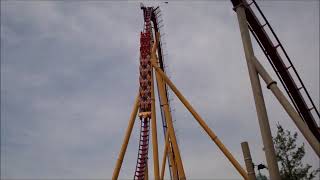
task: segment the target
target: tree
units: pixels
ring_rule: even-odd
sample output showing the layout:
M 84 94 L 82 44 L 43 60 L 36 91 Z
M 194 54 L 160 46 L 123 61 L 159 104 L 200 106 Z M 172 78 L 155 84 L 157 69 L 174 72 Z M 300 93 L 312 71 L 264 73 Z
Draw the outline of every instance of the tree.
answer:
M 256 178 L 258 180 L 268 180 L 268 178 L 264 175 L 259 172 Z
M 255 166 L 257 166 L 258 174 L 256 178 L 258 180 L 268 180 L 268 178 L 263 174 L 261 174 L 261 170 L 265 169 L 269 169 L 263 164 L 261 163 L 257 165 Z
M 284 130 L 278 122 L 277 127 L 277 134 L 275 138 L 273 138 L 277 159 L 279 163 L 280 161 L 281 166 L 280 173 L 282 179 L 287 180 L 310 180 L 314 178 L 320 170 L 320 169 L 310 171 L 312 166 L 308 164 L 302 164 L 302 160 L 305 154 L 304 144 L 298 147 L 296 143 L 297 137 L 297 131 L 292 135 L 289 130 Z

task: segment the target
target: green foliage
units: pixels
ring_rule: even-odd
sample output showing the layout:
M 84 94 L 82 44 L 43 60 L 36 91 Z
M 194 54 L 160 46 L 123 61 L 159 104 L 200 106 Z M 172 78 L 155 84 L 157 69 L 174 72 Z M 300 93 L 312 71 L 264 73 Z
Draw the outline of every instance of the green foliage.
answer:
M 260 173 L 259 173 L 256 178 L 258 180 L 268 180 L 268 178 L 264 175 Z
M 280 124 L 277 124 L 277 134 L 275 138 L 273 138 L 276 153 L 278 162 L 280 162 L 281 166 L 280 172 L 281 176 L 282 179 L 287 180 L 310 180 L 314 178 L 319 171 L 320 173 L 320 169 L 315 170 L 311 171 L 311 165 L 308 164 L 304 165 L 301 161 L 305 154 L 304 144 L 298 147 L 296 143 L 297 137 L 297 133 L 296 131 L 293 135 L 289 130 L 284 130 Z

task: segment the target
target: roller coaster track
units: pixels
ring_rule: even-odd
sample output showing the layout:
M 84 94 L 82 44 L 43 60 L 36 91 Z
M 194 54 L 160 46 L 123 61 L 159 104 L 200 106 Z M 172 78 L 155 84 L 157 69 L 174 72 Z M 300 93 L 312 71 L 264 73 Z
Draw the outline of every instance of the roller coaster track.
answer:
M 144 11 L 144 22 L 145 28 L 143 32 L 141 32 L 140 41 L 140 74 L 139 81 L 140 85 L 139 92 L 139 117 L 141 121 L 140 137 L 138 154 L 134 179 L 139 180 L 143 180 L 145 177 L 145 172 L 147 164 L 148 157 L 149 137 L 149 127 L 151 115 L 151 71 L 152 73 L 150 58 L 151 60 L 151 45 L 152 41 L 151 20 L 151 16 L 152 8 L 146 8 Z
M 147 165 L 148 158 L 149 140 L 149 136 L 151 112 L 151 66 L 150 62 L 151 52 L 151 45 L 153 42 L 153 29 L 155 34 L 159 33 L 160 37 L 157 51 L 158 53 L 159 64 L 161 69 L 165 71 L 164 65 L 163 42 L 161 37 L 164 35 L 160 32 L 162 20 L 158 20 L 161 15 L 159 7 L 155 8 L 151 7 L 140 7 L 143 11 L 144 19 L 144 30 L 141 34 L 140 39 L 140 74 L 139 81 L 140 85 L 139 92 L 139 116 L 141 121 L 140 134 L 138 154 L 135 171 L 134 178 L 136 180 L 141 180 L 145 179 L 145 173 Z M 161 113 L 164 135 L 166 134 L 166 129 L 167 127 L 162 104 L 160 98 L 159 99 L 160 101 Z M 174 158 L 171 142 L 169 142 L 169 148 L 168 152 L 173 154 L 172 158 Z M 171 162 L 175 162 L 174 160 L 170 161 L 168 158 L 168 163 L 171 168 Z M 170 176 L 173 172 L 169 167 Z M 165 87 L 166 91 L 168 97 L 167 87 Z
M 296 110 L 308 126 L 311 131 L 320 143 L 320 130 L 314 118 L 312 111 L 320 120 L 320 115 L 311 98 L 306 88 L 287 54 L 275 33 L 256 2 L 251 0 L 249 4 L 246 0 L 231 0 L 235 10 L 239 6 L 243 6 L 245 11 L 248 27 L 263 51 L 282 84 Z M 133 180 L 143 180 L 147 179 L 148 156 L 151 113 L 151 106 L 152 102 L 151 95 L 153 77 L 152 66 L 154 66 L 159 74 L 159 67 L 162 77 L 168 80 L 167 76 L 163 75 L 166 70 L 164 62 L 165 56 L 163 49 L 163 33 L 161 33 L 162 23 L 161 12 L 159 7 L 146 7 L 142 6 L 144 21 L 144 28 L 140 35 L 140 57 L 139 96 L 138 100 L 139 104 L 140 134 L 139 145 L 135 171 Z M 180 97 L 189 110 L 212 139 L 219 147 L 244 178 L 246 178 L 246 173 L 213 132 L 207 126 L 202 119 L 193 109 L 189 103 L 184 98 L 180 93 Z M 162 85 L 160 82 L 161 92 L 161 98 L 159 97 L 160 106 L 164 136 L 166 136 L 167 126 L 167 119 L 170 126 L 170 132 L 175 133 L 171 123 L 171 114 L 172 110 L 170 105 L 168 88 L 166 84 Z M 176 179 L 180 178 L 180 172 L 183 172 L 181 177 L 185 179 L 183 167 L 180 167 L 179 174 L 176 168 L 176 157 L 181 161 L 178 149 L 174 155 L 173 146 L 176 142 L 173 144 L 169 135 L 168 147 L 166 156 L 168 161 L 169 170 L 171 178 Z M 135 118 L 134 117 L 138 107 L 136 106 L 131 116 L 130 121 L 125 138 L 113 176 L 113 179 L 117 179 L 119 174 L 123 159 L 129 140 Z M 158 33 L 160 35 L 157 46 L 158 68 L 154 62 L 151 67 L 151 47 L 154 42 L 154 37 L 158 37 Z M 261 23 L 252 9 L 253 4 L 265 23 Z M 271 40 L 269 35 L 265 29 L 267 27 L 271 30 L 271 35 L 276 41 L 275 45 Z M 280 57 L 279 53 L 281 50 L 285 57 Z M 168 81 L 167 83 L 173 87 L 172 82 Z M 302 90 L 307 96 L 302 96 Z M 298 79 L 295 81 L 292 74 Z M 179 94 L 177 88 L 174 92 Z M 166 93 L 163 93 L 163 85 Z M 174 137 L 172 141 L 176 141 Z M 164 111 L 164 105 L 166 108 Z
M 319 120 L 320 118 L 320 114 L 310 96 L 297 71 L 277 36 L 258 5 L 255 0 L 249 2 L 245 0 L 231 0 L 234 7 L 234 9 L 239 6 L 243 6 L 245 10 L 246 17 L 248 26 L 252 34 L 256 40 L 258 44 L 264 53 L 268 60 L 278 77 L 296 110 L 300 116 L 305 122 L 313 134 L 318 140 L 320 143 L 320 129 L 318 126 L 312 113 L 313 110 L 316 118 Z M 256 9 L 263 22 L 261 23 L 256 15 L 252 9 Z M 273 43 L 270 37 L 274 37 L 273 38 L 277 42 Z M 267 27 L 271 32 L 271 34 L 266 32 Z M 279 55 L 284 53 L 284 57 Z M 304 91 L 305 96 L 301 95 Z M 296 81 L 292 78 L 295 77 Z M 308 103 L 310 107 L 306 104 Z

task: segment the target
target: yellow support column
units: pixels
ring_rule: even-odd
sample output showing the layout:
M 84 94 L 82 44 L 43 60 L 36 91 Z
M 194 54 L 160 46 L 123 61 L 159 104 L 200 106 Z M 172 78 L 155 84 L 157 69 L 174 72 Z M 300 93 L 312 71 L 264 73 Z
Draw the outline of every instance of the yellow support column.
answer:
M 152 109 L 151 118 L 152 138 L 153 150 L 153 158 L 154 170 L 154 174 L 155 180 L 159 180 L 159 164 L 158 147 L 157 133 L 156 116 L 155 101 L 154 86 L 153 69 L 152 67 L 151 78 L 151 94 L 152 102 L 151 111 Z
M 128 144 L 131 134 L 134 124 L 138 110 L 139 104 L 139 96 L 137 96 L 130 118 L 128 126 L 126 132 L 124 140 L 122 145 L 121 148 L 116 164 L 115 168 L 113 173 L 112 180 L 117 180 L 119 175 L 119 174 L 122 164 L 124 157 Z
M 167 131 L 169 134 L 170 139 L 172 143 L 172 148 L 170 148 L 169 159 L 171 165 L 172 175 L 173 180 L 184 179 L 185 179 L 185 176 L 183 167 L 180 155 L 180 152 L 177 144 L 173 126 L 172 122 L 172 118 L 167 99 L 167 95 L 165 89 L 165 85 L 161 77 L 158 73 L 154 73 L 156 74 L 156 78 L 158 89 L 158 94 L 160 97 L 160 101 L 162 104 L 166 122 L 167 126 Z M 153 45 L 151 52 L 151 62 L 153 61 L 158 62 L 158 59 L 156 55 L 157 46 L 159 41 L 160 34 L 158 32 L 156 35 L 156 39 Z M 173 148 L 173 153 L 172 151 Z M 174 154 L 175 156 L 172 155 Z
M 178 172 L 179 179 L 183 179 L 182 180 L 186 179 L 182 162 L 179 148 L 177 144 L 176 137 L 174 131 L 172 120 L 172 118 L 168 104 L 166 93 L 165 91 L 163 79 L 162 79 L 160 74 L 158 73 L 156 73 L 156 77 L 158 84 L 158 88 L 161 100 L 164 111 L 166 121 L 167 125 L 167 130 L 169 133 L 173 149 L 173 152 L 175 156 L 176 160 L 176 164 Z
M 198 122 L 216 144 L 229 160 L 232 164 L 242 176 L 243 178 L 247 180 L 248 176 L 246 172 L 241 166 L 238 162 L 233 156 L 219 139 L 216 135 L 208 126 L 205 122 L 186 99 L 175 86 L 171 81 L 165 74 L 157 65 L 156 63 L 152 61 L 152 65 L 165 82 L 169 85 L 171 89 L 185 106 Z
M 173 148 L 171 148 L 170 144 L 170 140 L 169 140 L 168 145 L 168 149 L 166 150 L 170 152 L 167 152 L 168 156 L 170 164 L 169 167 L 169 171 L 171 168 L 171 175 L 173 180 L 178 180 L 178 171 L 175 158 L 173 155 Z M 169 136 L 170 138 L 170 135 Z
M 167 130 L 165 138 L 165 143 L 163 157 L 162 162 L 161 175 L 160 179 L 163 180 L 164 178 L 165 168 L 166 164 L 166 160 L 167 154 L 169 143 L 169 134 Z

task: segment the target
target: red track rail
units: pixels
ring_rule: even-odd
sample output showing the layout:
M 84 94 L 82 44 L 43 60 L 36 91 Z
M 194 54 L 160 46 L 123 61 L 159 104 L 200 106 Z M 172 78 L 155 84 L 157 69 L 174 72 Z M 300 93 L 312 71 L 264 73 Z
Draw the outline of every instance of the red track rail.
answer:
M 134 179 L 139 180 L 143 180 L 145 176 L 145 171 L 147 164 L 148 156 L 149 138 L 149 119 L 146 118 L 141 120 L 140 138 L 139 143 L 139 148 L 137 161 L 136 166 L 135 175 Z
M 149 140 L 149 126 L 151 115 L 151 74 L 152 70 L 150 61 L 151 55 L 152 32 L 151 25 L 151 15 L 153 8 L 143 8 L 144 12 L 145 30 L 141 32 L 140 41 L 140 74 L 139 81 L 140 85 L 139 92 L 139 115 L 141 122 L 139 146 L 138 154 L 135 172 L 134 177 L 135 180 L 143 180 L 145 177 L 145 173 L 147 165 L 148 156 Z
M 158 19 L 161 15 L 159 7 L 155 8 L 151 7 L 146 7 L 142 6 L 141 9 L 143 10 L 144 20 L 145 27 L 143 32 L 141 32 L 140 43 L 140 75 L 139 80 L 140 86 L 139 90 L 140 94 L 139 105 L 139 116 L 141 121 L 140 136 L 138 154 L 135 171 L 134 178 L 136 180 L 143 180 L 145 176 L 146 169 L 148 162 L 149 134 L 151 113 L 151 72 L 152 72 L 150 60 L 151 54 L 151 48 L 153 41 L 153 29 L 155 36 L 158 32 L 160 35 L 160 37 L 157 51 L 160 68 L 165 72 L 164 63 L 164 56 L 162 46 L 161 36 L 163 36 L 160 31 L 160 27 L 164 26 L 159 24 L 163 21 Z M 165 118 L 163 112 L 161 99 L 159 97 L 164 134 L 166 134 L 166 129 L 167 127 Z M 171 163 L 168 159 L 168 161 L 170 176 L 172 175 Z M 173 152 L 171 142 L 169 147 L 171 148 L 167 151 Z M 167 87 L 165 85 L 166 92 L 168 96 Z M 173 153 L 173 162 L 175 157 Z M 153 27 L 151 26 L 151 22 L 153 23 Z

